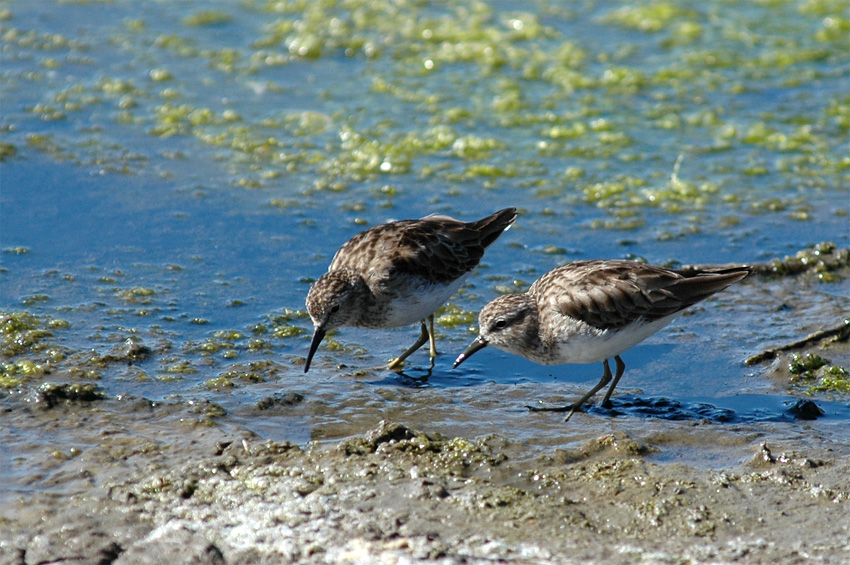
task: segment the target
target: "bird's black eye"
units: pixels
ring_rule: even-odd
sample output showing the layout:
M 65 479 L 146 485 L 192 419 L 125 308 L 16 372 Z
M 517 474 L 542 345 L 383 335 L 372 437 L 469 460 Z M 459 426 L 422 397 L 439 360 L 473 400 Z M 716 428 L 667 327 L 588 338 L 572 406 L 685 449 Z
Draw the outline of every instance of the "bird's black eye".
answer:
M 340 305 L 338 304 L 334 304 L 330 309 L 330 313 L 333 314 L 339 311 L 340 309 Z
M 495 323 L 493 327 L 498 330 L 504 329 L 507 325 L 507 321 L 504 319 L 500 319 L 495 322 Z

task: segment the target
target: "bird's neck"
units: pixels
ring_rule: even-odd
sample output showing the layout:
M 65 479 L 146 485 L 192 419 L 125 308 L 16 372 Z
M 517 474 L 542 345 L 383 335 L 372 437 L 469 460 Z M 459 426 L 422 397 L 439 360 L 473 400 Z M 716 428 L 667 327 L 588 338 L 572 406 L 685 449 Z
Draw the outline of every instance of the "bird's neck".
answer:
M 530 344 L 534 351 L 543 356 L 548 355 L 551 346 L 551 342 L 543 332 L 539 316 L 539 311 L 536 301 L 530 296 L 527 305 L 529 313 L 525 326 L 527 343 Z
M 353 270 L 348 268 L 341 269 L 345 273 L 351 286 L 351 293 L 356 305 L 353 325 L 357 327 L 373 327 L 375 320 L 379 318 L 381 314 L 381 303 L 377 298 L 375 294 L 366 281 L 360 274 Z

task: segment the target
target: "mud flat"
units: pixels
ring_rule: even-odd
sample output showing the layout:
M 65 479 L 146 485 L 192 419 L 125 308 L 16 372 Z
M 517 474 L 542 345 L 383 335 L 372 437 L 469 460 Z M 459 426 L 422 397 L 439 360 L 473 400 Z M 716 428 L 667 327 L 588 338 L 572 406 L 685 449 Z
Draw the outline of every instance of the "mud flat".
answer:
M 667 400 L 647 406 L 647 395 L 617 395 L 611 412 L 594 407 L 568 424 L 505 408 L 515 387 L 491 385 L 468 394 L 504 394 L 499 407 L 486 400 L 488 417 L 462 419 L 452 427 L 434 420 L 437 412 L 463 410 L 462 389 L 396 387 L 394 395 L 412 397 L 406 404 L 389 398 L 379 402 L 298 393 L 286 378 L 274 380 L 275 394 L 247 407 L 226 408 L 213 400 L 174 394 L 156 402 L 136 395 L 108 393 L 77 364 L 93 355 L 72 351 L 50 363 L 41 358 L 54 349 L 39 345 L 51 332 L 26 314 L 4 317 L 7 356 L 18 361 L 7 365 L 1 407 L 5 448 L 0 459 L 0 564 L 72 563 L 390 563 L 428 560 L 443 563 L 521 562 L 692 563 L 850 563 L 850 445 L 846 440 L 846 367 L 850 348 L 848 322 L 840 317 L 843 301 L 829 295 L 816 315 L 793 340 L 761 340 L 767 347 L 745 361 L 762 369 L 762 380 L 794 393 L 785 407 L 764 417 Z M 814 276 L 846 276 L 846 252 L 830 247 L 811 262 L 806 254 L 762 266 L 756 291 L 767 287 L 771 299 L 794 308 L 805 280 L 786 275 L 782 268 L 803 256 Z M 298 445 L 247 429 L 267 421 L 312 421 L 314 439 Z M 145 363 L 158 352 L 130 340 L 95 360 L 103 365 Z M 750 293 L 738 299 L 759 304 Z
M 0 522 L 0 560 L 3 564 L 63 562 L 84 563 L 366 563 L 429 560 L 444 563 L 522 562 L 527 563 L 598 561 L 625 563 L 746 562 L 750 563 L 847 562 L 850 558 L 850 459 L 827 449 L 808 451 L 804 445 L 786 445 L 780 451 L 762 443 L 747 463 L 726 470 L 707 470 L 681 464 L 659 464 L 648 460 L 656 448 L 626 436 L 607 435 L 575 449 L 530 455 L 525 447 L 497 435 L 475 438 L 447 438 L 383 420 L 364 435 L 302 449 L 289 443 L 264 441 L 252 433 L 210 422 L 211 407 L 177 403 L 156 404 L 137 398 L 82 400 L 67 398 L 50 408 L 8 396 L 3 403 L 5 423 L 15 429 L 54 422 L 58 444 L 40 452 L 41 475 L 17 478 L 21 494 L 6 490 Z M 38 482 L 41 487 L 34 495 L 26 485 Z

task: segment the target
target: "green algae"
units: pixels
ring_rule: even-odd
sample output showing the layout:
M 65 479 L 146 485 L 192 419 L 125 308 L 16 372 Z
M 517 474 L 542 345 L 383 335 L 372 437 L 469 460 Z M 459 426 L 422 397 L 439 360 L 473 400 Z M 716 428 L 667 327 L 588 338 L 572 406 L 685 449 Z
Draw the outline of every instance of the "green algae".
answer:
M 648 156 L 624 150 L 637 146 L 650 129 L 682 132 L 715 141 L 704 150 L 727 153 L 727 168 L 742 168 L 748 175 L 769 176 L 780 168 L 792 176 L 827 176 L 824 185 L 841 186 L 850 162 L 832 132 L 848 130 L 847 96 L 828 93 L 818 109 L 729 117 L 720 100 L 707 107 L 698 97 L 730 93 L 748 85 L 793 85 L 784 69 L 811 65 L 825 69 L 842 54 L 847 18 L 838 2 L 796 7 L 786 4 L 749 6 L 733 19 L 720 6 L 686 8 L 672 2 L 652 2 L 611 9 L 591 2 L 598 30 L 637 30 L 662 38 L 653 48 L 628 35 L 610 48 L 567 37 L 558 27 L 576 17 L 568 10 L 550 10 L 543 18 L 534 4 L 508 12 L 481 2 L 456 2 L 442 6 L 366 0 L 340 5 L 334 2 L 248 2 L 250 11 L 271 16 L 248 47 L 213 49 L 197 47 L 193 29 L 227 25 L 243 17 L 239 11 L 200 10 L 184 18 L 185 34 L 155 34 L 144 18 L 126 19 L 124 29 L 140 38 L 116 40 L 131 52 L 135 41 L 150 35 L 155 49 L 209 64 L 208 82 L 222 79 L 215 73 L 249 75 L 268 67 L 337 57 L 382 63 L 363 67 L 371 102 L 392 112 L 414 109 L 421 120 L 401 122 L 378 111 L 376 120 L 358 119 L 326 89 L 317 99 L 334 101 L 335 112 L 316 107 L 297 112 L 248 114 L 239 103 L 195 100 L 182 74 L 156 54 L 145 83 L 131 77 L 111 76 L 65 85 L 55 97 L 30 104 L 31 111 L 45 119 L 67 120 L 106 107 L 116 121 L 160 139 L 191 135 L 201 144 L 223 150 L 217 155 L 229 163 L 234 187 L 266 188 L 285 171 L 311 175 L 318 190 L 348 190 L 365 180 L 393 175 L 433 176 L 450 183 L 510 179 L 527 174 L 513 156 L 535 152 L 544 158 L 534 173 L 542 178 L 563 167 L 553 160 L 566 155 L 579 161 L 585 171 L 613 158 L 640 166 Z M 790 213 L 793 219 L 807 223 L 816 219 L 781 195 L 768 199 L 714 180 L 683 180 L 661 188 L 648 176 L 640 180 L 654 189 L 630 192 L 612 203 L 620 207 L 662 206 L 672 214 L 712 205 L 731 206 L 744 199 L 749 213 Z M 130 174 L 138 169 L 124 155 L 138 152 L 117 146 L 93 158 L 101 141 L 34 135 L 31 144 L 56 156 L 84 163 L 97 159 L 107 169 Z M 75 53 L 90 49 L 92 40 L 77 41 L 58 34 L 38 34 L 6 25 L 2 33 L 19 48 L 41 53 Z M 742 167 L 733 152 L 766 151 L 778 158 Z M 571 193 L 584 202 L 604 208 L 612 204 L 579 187 Z M 255 84 L 260 91 L 285 94 L 288 87 L 263 79 Z M 795 77 L 830 78 L 828 70 L 814 70 L 808 74 L 792 73 Z M 633 115 L 600 117 L 619 105 Z M 598 221 L 595 227 L 621 229 L 621 221 Z M 661 49 L 651 65 L 641 61 L 642 54 Z M 741 78 L 730 85 L 728 72 L 734 70 Z M 644 105 L 637 96 L 646 95 L 655 102 Z M 544 124 L 542 130 L 522 130 L 533 124 Z M 65 64 L 62 57 L 50 54 L 55 64 Z M 491 127 L 508 128 L 492 136 Z M 563 92 L 579 94 L 564 99 Z
M 812 392 L 832 392 L 846 394 L 850 393 L 850 372 L 843 367 L 835 365 L 830 365 L 824 367 L 820 374 L 820 381 L 808 388 Z
M 285 393 L 276 393 L 269 397 L 264 398 L 257 402 L 256 406 L 258 410 L 269 410 L 276 406 L 294 406 L 299 404 L 304 401 L 305 396 L 299 393 L 291 392 Z
M 478 467 L 497 466 L 506 460 L 504 454 L 494 452 L 490 444 L 490 437 L 473 440 L 458 437 L 449 439 L 439 434 L 428 434 L 420 431 L 412 430 L 394 422 L 381 421 L 376 428 L 365 435 L 351 438 L 340 443 L 336 449 L 347 457 L 357 456 L 362 457 L 372 454 L 394 457 L 402 456 L 402 460 L 413 460 L 423 469 L 430 468 L 435 473 L 451 476 L 470 477 Z
M 511 279 L 507 282 L 499 282 L 494 285 L 494 290 L 500 294 L 521 293 L 526 291 L 530 285 L 530 283 L 524 280 L 518 279 Z M 509 279 L 503 277 L 491 278 L 490 280 L 504 281 Z
M 272 331 L 275 338 L 282 339 L 289 338 L 298 336 L 304 334 L 304 329 L 299 326 L 288 324 L 276 326 Z
M 38 352 L 44 354 L 50 354 L 53 346 L 47 339 L 53 336 L 53 329 L 65 329 L 71 325 L 66 321 L 43 316 L 39 316 L 26 312 L 0 312 L 0 355 L 9 358 L 32 352 Z
M 338 340 L 330 338 L 326 338 L 325 343 L 327 350 L 333 352 L 342 352 L 350 354 L 355 354 L 358 352 L 365 353 L 365 349 L 355 346 L 346 345 Z
M 243 367 L 239 367 L 231 369 L 221 374 L 217 377 L 207 380 L 202 383 L 203 387 L 209 390 L 223 390 L 232 389 L 243 384 L 247 385 L 265 382 L 268 375 L 274 375 L 278 371 L 267 362 L 252 362 Z
M 836 365 L 831 365 L 829 360 L 813 352 L 802 354 L 793 353 L 789 358 L 788 369 L 791 375 L 791 383 L 797 387 L 801 387 L 807 394 L 828 393 L 844 395 L 850 393 L 850 375 L 846 368 Z
M 649 2 L 642 5 L 625 6 L 612 11 L 605 15 L 603 20 L 612 23 L 631 29 L 652 33 L 661 31 L 669 27 L 677 19 L 695 16 L 694 12 L 683 9 L 670 2 Z
M 0 142 L 0 162 L 6 161 L 6 160 L 16 156 L 18 152 L 17 148 L 14 144 L 6 142 Z
M 213 336 L 217 339 L 233 342 L 241 340 L 245 338 L 245 336 L 243 333 L 236 330 L 218 330 L 213 333 Z
M 188 342 L 184 347 L 184 351 L 187 353 L 199 353 L 205 356 L 213 355 L 228 350 L 233 347 L 233 343 L 212 338 L 208 338 L 200 342 Z
M 183 21 L 186 25 L 202 27 L 213 26 L 217 26 L 231 22 L 233 18 L 229 13 L 219 10 L 200 10 L 184 18 Z
M 166 373 L 173 375 L 182 375 L 193 374 L 198 372 L 197 368 L 188 360 L 182 360 L 165 366 L 164 369 Z
M 256 335 L 264 334 L 270 332 L 275 337 L 279 339 L 283 339 L 300 336 L 304 333 L 304 329 L 299 325 L 292 323 L 309 317 L 307 311 L 287 308 L 280 313 L 267 316 L 267 322 L 257 324 L 252 328 L 252 332 Z
M 806 271 L 811 271 L 817 274 L 818 279 L 824 282 L 837 282 L 843 278 L 836 272 L 850 264 L 850 250 L 837 248 L 833 242 L 822 242 L 809 249 L 801 250 L 794 255 L 775 259 L 770 262 L 770 269 L 772 273 L 781 277 Z
M 222 376 L 210 379 L 203 382 L 202 385 L 205 388 L 209 390 L 220 391 L 228 389 L 233 388 L 235 385 L 232 379 L 225 376 Z
M 465 309 L 458 305 L 453 303 L 449 303 L 438 310 L 435 314 L 435 322 L 441 326 L 449 329 L 453 329 L 462 326 L 467 326 L 476 322 L 479 314 L 473 310 Z
M 789 366 L 789 371 L 794 375 L 799 375 L 804 378 L 811 377 L 813 372 L 827 364 L 829 362 L 818 355 L 811 353 L 807 353 L 804 355 L 793 354 Z
M 32 305 L 47 301 L 51 298 L 47 295 L 43 294 L 35 294 L 28 296 L 22 297 L 21 302 L 25 305 Z
M 103 378 L 103 374 L 102 370 L 87 368 L 84 366 L 72 366 L 67 369 L 68 375 L 74 379 L 91 380 L 100 380 Z M 89 362 L 96 362 L 90 359 Z
M 9 363 L 0 363 L 0 388 L 5 389 L 17 389 L 30 380 L 36 378 L 40 378 L 51 373 L 51 365 L 48 363 L 39 363 L 25 359 Z
M 216 426 L 216 420 L 225 416 L 227 412 L 221 405 L 210 400 L 202 399 L 204 400 L 191 400 L 187 402 L 187 409 L 193 417 L 185 418 L 181 418 L 180 423 L 192 428 L 205 427 L 212 427 Z
M 829 365 L 827 361 L 821 360 L 822 364 L 818 363 L 805 370 L 795 373 L 792 378 L 792 382 L 795 386 L 802 387 L 806 394 L 827 393 L 842 395 L 847 395 L 850 391 L 850 373 L 846 368 L 836 365 Z

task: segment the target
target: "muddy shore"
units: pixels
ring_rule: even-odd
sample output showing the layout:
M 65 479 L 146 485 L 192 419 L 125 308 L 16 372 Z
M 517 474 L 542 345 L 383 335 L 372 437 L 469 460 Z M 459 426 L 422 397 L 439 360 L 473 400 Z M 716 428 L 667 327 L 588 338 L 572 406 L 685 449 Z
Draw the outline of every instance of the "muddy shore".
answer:
M 497 435 L 479 438 L 448 438 L 384 421 L 362 436 L 303 449 L 290 444 L 266 441 L 247 431 L 209 423 L 202 407 L 177 404 L 157 405 L 135 397 L 87 402 L 67 401 L 48 410 L 6 398 L 3 411 L 17 414 L 17 424 L 44 425 L 50 421 L 57 429 L 56 439 L 73 430 L 91 440 L 91 447 L 80 449 L 57 443 L 42 451 L 43 465 L 55 486 L 34 496 L 21 493 L 3 508 L 0 548 L 3 564 L 80 563 L 366 563 L 429 560 L 444 563 L 518 562 L 699 563 L 840 563 L 850 561 L 850 458 L 827 450 L 809 451 L 802 445 L 759 445 L 748 462 L 736 469 L 704 470 L 681 464 L 656 464 L 646 459 L 655 446 L 624 436 L 603 436 L 575 450 L 559 450 L 530 458 L 526 449 Z
M 280 381 L 281 391 L 237 415 L 213 401 L 174 396 L 159 402 L 128 394 L 109 396 L 93 381 L 54 382 L 60 375 L 48 372 L 5 389 L 0 404 L 8 441 L 2 461 L 4 480 L 0 510 L 0 564 L 72 563 L 390 563 L 428 560 L 440 563 L 520 562 L 693 563 L 847 563 L 850 559 L 850 448 L 843 434 L 823 431 L 843 424 L 845 380 L 831 376 L 829 368 L 847 364 L 850 348 L 846 321 L 793 342 L 777 344 L 746 361 L 762 367 L 762 378 L 797 389 L 799 401 L 768 422 L 716 417 L 720 411 L 666 419 L 661 406 L 632 406 L 645 395 L 615 397 L 619 411 L 582 413 L 567 425 L 556 417 L 546 426 L 580 426 L 582 421 L 629 422 L 624 428 L 560 447 L 551 441 L 535 445 L 511 435 L 510 425 L 543 426 L 531 413 L 501 411 L 501 427 L 481 422 L 449 437 L 433 430 L 447 428 L 407 412 L 397 401 L 395 411 L 360 409 L 356 432 L 299 445 L 270 439 L 246 428 L 275 414 L 324 414 L 336 409 L 319 396 L 307 398 Z M 44 352 L 33 338 L 37 329 L 7 335 L 10 353 L 39 361 Z M 445 389 L 416 389 L 408 407 L 431 403 L 440 410 L 455 410 Z M 142 360 L 151 353 L 132 341 L 113 349 L 111 362 L 126 364 Z M 743 454 L 739 464 L 705 465 L 712 450 Z M 845 259 L 831 266 L 807 260 L 813 272 L 846 275 Z M 833 387 L 831 405 L 816 394 L 827 384 Z M 763 268 L 765 278 L 794 258 Z M 676 454 L 701 452 L 704 457 L 675 460 Z M 77 364 L 79 356 L 70 354 L 64 362 Z

